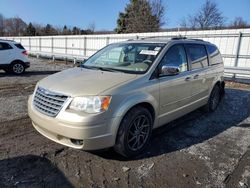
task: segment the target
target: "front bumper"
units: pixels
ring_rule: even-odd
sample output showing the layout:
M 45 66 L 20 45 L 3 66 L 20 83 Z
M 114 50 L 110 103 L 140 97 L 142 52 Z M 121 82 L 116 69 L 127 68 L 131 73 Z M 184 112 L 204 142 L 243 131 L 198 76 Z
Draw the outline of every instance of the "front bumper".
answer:
M 55 117 L 50 117 L 42 114 L 36 110 L 32 104 L 32 95 L 28 102 L 28 112 L 33 124 L 34 128 L 40 133 L 44 136 L 56 142 L 66 146 L 78 149 L 89 150 L 95 150 L 107 148 L 114 146 L 119 122 L 119 118 L 113 118 L 101 121 L 97 121 L 98 123 L 91 121 L 73 122 L 74 115 L 72 118 L 72 123 L 69 115 L 67 115 L 67 122 L 59 117 L 64 115 L 62 114 Z M 76 144 L 75 140 L 80 141 Z

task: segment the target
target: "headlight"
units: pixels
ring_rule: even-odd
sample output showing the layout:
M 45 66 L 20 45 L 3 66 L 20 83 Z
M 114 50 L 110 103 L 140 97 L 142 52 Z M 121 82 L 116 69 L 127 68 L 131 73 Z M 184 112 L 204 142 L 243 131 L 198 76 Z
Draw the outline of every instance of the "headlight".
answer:
M 83 97 L 76 97 L 74 98 L 69 106 L 69 109 L 72 109 L 78 111 L 82 111 L 88 113 L 97 113 L 106 111 L 108 108 L 111 100 L 111 96 L 87 96 Z

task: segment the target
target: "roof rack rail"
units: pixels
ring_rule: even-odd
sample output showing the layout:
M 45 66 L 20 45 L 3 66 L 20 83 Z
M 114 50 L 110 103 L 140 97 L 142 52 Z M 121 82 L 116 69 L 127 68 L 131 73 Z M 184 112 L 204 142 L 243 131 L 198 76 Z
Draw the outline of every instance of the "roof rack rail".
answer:
M 141 37 L 137 38 L 143 40 L 145 39 L 149 39 L 160 38 L 166 38 L 164 37 L 169 38 L 168 36 L 147 36 L 149 37 L 145 37 L 139 38 Z
M 201 39 L 190 38 L 190 40 L 201 41 L 205 41 Z
M 139 38 L 138 39 L 144 40 L 144 39 L 159 38 L 166 38 L 172 40 L 178 40 L 187 39 L 189 38 L 179 35 L 174 36 L 176 35 L 166 35 L 164 36 L 151 36 Z
M 172 37 L 171 40 L 178 40 L 189 39 L 186 37 L 179 36 L 177 37 Z
M 172 36 L 166 35 L 164 36 L 154 36 L 142 37 L 138 37 L 138 36 L 134 39 L 129 39 L 129 41 L 134 40 L 139 40 L 137 39 L 141 40 L 150 39 L 165 38 L 171 40 L 188 40 L 201 41 L 205 41 L 201 39 L 191 38 L 189 38 L 185 36 L 180 35 Z

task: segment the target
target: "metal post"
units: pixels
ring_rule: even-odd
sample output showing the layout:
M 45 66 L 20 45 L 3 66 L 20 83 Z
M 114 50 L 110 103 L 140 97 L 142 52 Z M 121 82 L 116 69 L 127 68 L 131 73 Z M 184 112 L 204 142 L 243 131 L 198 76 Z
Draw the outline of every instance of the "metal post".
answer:
M 66 36 L 65 38 L 65 54 L 67 54 L 67 40 L 68 40 Z
M 39 50 L 40 54 L 42 50 L 41 47 L 41 37 L 39 37 Z
M 31 38 L 29 36 L 29 51 L 31 51 Z
M 236 51 L 235 58 L 234 66 L 237 67 L 238 67 L 238 63 L 240 48 L 241 44 L 242 34 L 243 33 L 239 32 L 238 39 L 237 47 Z
M 53 38 L 52 36 L 51 39 L 51 51 L 52 55 L 54 50 L 53 49 L 53 47 L 54 43 Z
M 87 46 L 87 37 L 84 37 L 84 55 L 86 58 L 87 54 L 87 48 L 86 50 Z
M 106 45 L 110 44 L 109 43 L 110 37 L 106 37 Z

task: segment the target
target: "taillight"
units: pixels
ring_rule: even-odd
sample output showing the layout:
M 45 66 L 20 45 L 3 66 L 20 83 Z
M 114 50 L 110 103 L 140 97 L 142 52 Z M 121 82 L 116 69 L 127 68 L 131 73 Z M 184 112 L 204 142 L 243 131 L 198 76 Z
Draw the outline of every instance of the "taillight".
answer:
M 22 54 L 27 56 L 28 54 L 28 52 L 27 51 L 23 51 Z

